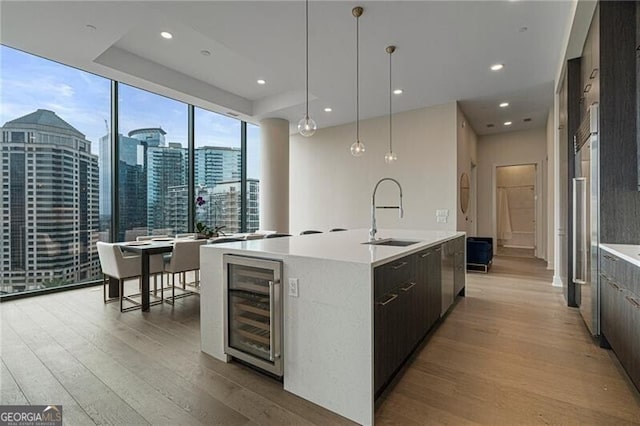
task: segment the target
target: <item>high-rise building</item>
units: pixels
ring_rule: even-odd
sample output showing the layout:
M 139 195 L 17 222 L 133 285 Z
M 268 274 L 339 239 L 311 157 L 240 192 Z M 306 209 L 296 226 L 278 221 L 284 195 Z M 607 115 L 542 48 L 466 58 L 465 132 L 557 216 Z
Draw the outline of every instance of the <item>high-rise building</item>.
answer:
M 206 186 L 211 188 L 223 181 L 239 180 L 241 177 L 241 150 L 236 148 L 211 146 L 197 147 L 195 153 L 195 165 L 194 169 L 196 185 Z
M 178 209 L 184 211 L 184 218 L 188 213 L 188 208 L 186 203 L 171 205 L 169 197 L 170 188 L 178 187 L 187 185 L 188 169 L 188 150 L 177 143 L 170 143 L 168 147 L 147 147 L 147 226 L 151 230 L 163 229 L 170 233 L 187 232 L 187 220 L 182 223 L 171 223 L 169 216 L 175 221 L 177 217 L 174 213 Z
M 140 141 L 140 145 L 148 147 L 161 147 L 165 146 L 165 138 L 166 132 L 161 128 L 143 128 L 139 129 L 136 129 L 129 132 L 128 135 L 130 138 L 134 138 Z
M 195 148 L 195 195 L 203 197 L 205 204 L 197 208 L 195 222 L 200 222 L 210 227 L 224 225 L 227 231 L 236 232 L 240 230 L 240 186 L 241 150 L 237 148 L 207 146 Z M 162 211 L 162 223 L 169 229 L 175 229 L 181 232 L 187 230 L 188 194 L 186 181 L 180 185 L 178 175 L 186 179 L 187 150 L 182 148 L 182 157 L 176 152 L 179 147 L 170 145 L 166 148 L 148 149 L 149 167 L 148 177 L 149 191 L 153 187 L 162 203 L 163 209 L 156 208 L 152 209 L 157 216 Z M 256 183 L 249 183 L 257 192 L 257 180 Z M 151 170 L 153 161 L 155 170 Z M 180 169 L 184 163 L 185 170 Z
M 210 211 L 210 221 L 217 226 L 225 226 L 224 230 L 227 232 L 238 232 L 241 228 L 241 180 L 222 182 L 209 191 L 209 202 L 212 207 Z M 247 194 L 245 194 L 247 202 L 247 231 L 252 232 L 259 228 L 259 213 L 258 209 L 259 191 L 259 181 L 256 179 L 247 179 Z
M 99 210 L 101 218 L 111 216 L 111 150 L 110 135 L 108 134 L 99 139 L 99 171 L 100 179 Z M 128 137 L 121 134 L 118 135 L 119 143 L 119 151 L 120 169 L 127 168 L 134 168 L 139 165 L 142 169 L 143 161 L 138 162 L 138 147 L 141 145 L 139 139 Z M 121 182 L 123 186 L 128 187 L 128 182 Z M 125 176 L 130 175 L 130 172 L 124 172 Z M 146 205 L 144 210 L 146 211 Z
M 8 293 L 78 282 L 97 277 L 100 270 L 95 244 L 98 238 L 99 225 L 98 208 L 98 156 L 91 154 L 91 142 L 79 131 L 51 111 L 39 109 L 34 112 L 6 123 L 2 127 L 1 157 L 2 161 L 2 220 L 0 224 L 0 291 Z

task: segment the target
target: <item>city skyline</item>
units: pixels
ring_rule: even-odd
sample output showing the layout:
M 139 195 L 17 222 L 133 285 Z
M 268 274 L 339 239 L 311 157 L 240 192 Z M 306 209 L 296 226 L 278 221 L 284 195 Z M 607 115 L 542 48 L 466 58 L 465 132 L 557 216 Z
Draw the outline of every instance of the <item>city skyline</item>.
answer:
M 77 129 L 50 110 L 39 109 L 8 121 L 0 129 L 2 147 L 2 224 L 0 228 L 0 240 L 5 241 L 0 251 L 0 258 L 3 268 L 0 272 L 0 293 L 31 290 L 94 279 L 99 275 L 99 269 L 95 243 L 108 238 L 109 220 L 98 215 L 101 209 L 110 216 L 102 204 L 110 200 L 111 191 L 103 185 L 111 180 L 110 154 L 106 138 L 101 138 L 100 157 L 91 150 L 92 143 Z M 174 234 L 188 232 L 188 149 L 178 144 L 165 142 L 163 130 L 158 129 L 140 129 L 129 133 L 133 137 L 120 137 L 120 145 L 124 141 L 135 145 L 121 151 L 118 197 L 120 201 L 118 241 L 133 239 L 137 236 L 158 233 Z M 247 201 L 247 222 L 249 231 L 257 230 L 259 222 L 259 180 L 247 178 L 247 193 L 242 195 L 240 148 L 231 147 L 198 147 L 196 151 L 194 168 L 198 195 L 207 195 L 208 211 L 198 213 L 196 220 L 215 225 L 224 225 L 229 232 L 240 232 L 242 218 L 241 201 L 244 196 Z

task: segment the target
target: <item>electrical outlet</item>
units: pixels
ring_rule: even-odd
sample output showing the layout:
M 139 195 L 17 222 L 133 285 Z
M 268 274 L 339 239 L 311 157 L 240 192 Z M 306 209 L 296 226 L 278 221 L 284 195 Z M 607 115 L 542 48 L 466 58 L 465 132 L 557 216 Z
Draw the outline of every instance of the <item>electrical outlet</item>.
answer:
M 438 216 L 437 219 L 437 223 L 447 223 L 447 217 L 445 216 Z
M 436 212 L 436 216 L 439 217 L 448 217 L 449 213 L 448 209 L 437 209 Z
M 294 297 L 298 297 L 298 279 L 296 278 L 289 278 L 288 282 L 289 284 L 289 288 L 288 292 L 289 296 Z

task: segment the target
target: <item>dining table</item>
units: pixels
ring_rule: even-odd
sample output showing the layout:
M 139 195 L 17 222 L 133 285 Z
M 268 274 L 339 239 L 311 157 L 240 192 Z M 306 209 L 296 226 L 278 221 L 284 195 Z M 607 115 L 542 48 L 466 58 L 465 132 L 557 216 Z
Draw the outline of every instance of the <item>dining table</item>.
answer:
M 173 249 L 176 238 L 168 237 L 157 237 L 149 240 L 139 241 L 133 241 L 118 243 L 122 251 L 134 253 L 140 255 L 141 259 L 141 310 L 147 313 L 150 309 L 150 276 L 149 259 L 151 255 L 171 253 Z M 243 233 L 241 234 L 229 234 L 219 237 L 210 238 L 207 243 L 215 244 L 216 240 L 230 237 L 244 239 L 252 239 L 251 233 Z M 109 297 L 119 297 L 119 288 L 118 281 L 114 279 L 109 279 Z
M 141 308 L 143 312 L 148 312 L 150 308 L 150 291 L 149 280 L 150 276 L 149 259 L 151 255 L 162 254 L 173 252 L 174 238 L 168 238 L 160 237 L 149 240 L 126 242 L 119 244 L 122 251 L 135 253 L 141 256 Z M 111 287 L 114 283 L 110 282 L 109 289 L 111 295 Z

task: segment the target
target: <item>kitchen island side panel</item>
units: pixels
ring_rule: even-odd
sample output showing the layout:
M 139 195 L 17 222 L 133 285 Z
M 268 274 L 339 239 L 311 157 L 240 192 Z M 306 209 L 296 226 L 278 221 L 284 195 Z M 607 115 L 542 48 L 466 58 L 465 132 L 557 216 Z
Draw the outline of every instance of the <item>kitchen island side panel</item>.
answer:
M 374 412 L 373 371 L 373 299 L 371 265 L 325 260 L 293 257 L 285 259 L 285 280 L 296 277 L 299 281 L 299 298 L 288 296 L 285 287 L 284 306 L 285 364 L 284 389 L 362 424 L 372 424 Z
M 283 307 L 284 389 L 361 424 L 373 424 L 374 417 L 373 364 L 373 322 L 372 309 L 373 299 L 371 265 L 267 253 L 259 253 L 229 248 L 216 247 L 212 245 L 201 248 L 201 350 L 217 359 L 227 362 L 231 359 L 224 352 L 224 311 L 223 254 L 234 254 L 283 261 L 282 293 Z M 288 278 L 298 278 L 298 297 L 289 296 Z
M 223 301 L 226 296 L 224 292 L 224 284 L 222 283 L 223 271 L 222 251 L 209 249 L 204 246 L 200 251 L 200 308 L 201 350 L 217 359 L 228 362 L 229 358 L 224 352 L 224 312 Z

